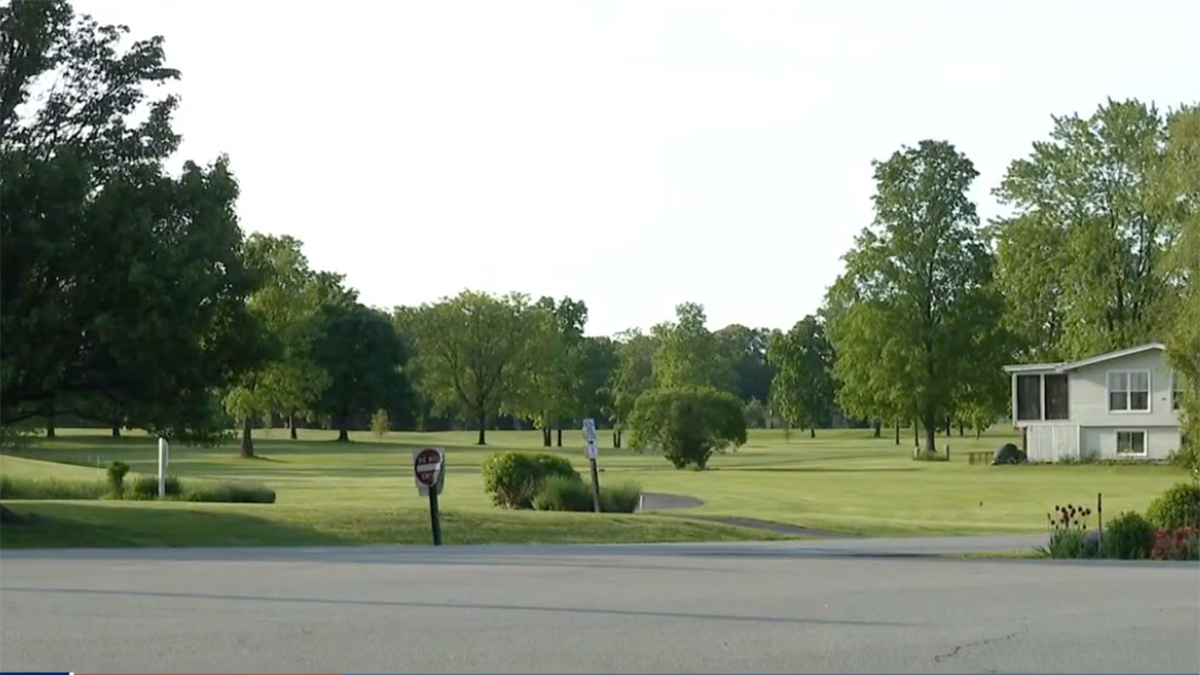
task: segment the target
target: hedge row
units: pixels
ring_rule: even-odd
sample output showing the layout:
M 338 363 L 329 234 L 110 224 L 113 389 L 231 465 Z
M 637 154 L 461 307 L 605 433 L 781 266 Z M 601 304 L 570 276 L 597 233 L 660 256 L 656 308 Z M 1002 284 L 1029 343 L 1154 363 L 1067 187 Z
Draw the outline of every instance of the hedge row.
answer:
M 116 488 L 108 481 L 66 480 L 50 478 L 14 477 L 0 475 L 0 499 L 35 500 L 84 500 L 109 499 L 149 500 L 158 498 L 158 481 L 156 476 L 138 476 L 130 481 L 123 481 L 120 488 Z M 168 476 L 166 483 L 166 498 L 177 501 L 243 503 L 273 503 L 276 497 L 275 492 L 264 485 L 257 483 L 222 481 L 181 481 L 177 476 Z
M 485 489 L 491 496 L 495 504 L 506 508 L 563 511 L 593 511 L 594 506 L 591 488 L 565 458 L 551 454 L 507 451 L 491 454 L 484 460 L 481 469 Z M 637 510 L 641 495 L 641 487 L 635 483 L 627 481 L 611 485 L 601 484 L 600 496 L 602 512 L 631 513 Z

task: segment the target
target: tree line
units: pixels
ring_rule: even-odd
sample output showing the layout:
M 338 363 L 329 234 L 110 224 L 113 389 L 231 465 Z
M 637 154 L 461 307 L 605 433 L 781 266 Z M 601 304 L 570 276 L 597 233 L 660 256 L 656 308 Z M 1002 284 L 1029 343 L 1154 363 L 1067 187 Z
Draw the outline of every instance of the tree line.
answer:
M 129 29 L 75 15 L 69 3 L 16 0 L 0 10 L 5 68 L 0 73 L 0 422 L 8 434 L 35 419 L 53 433 L 54 420 L 69 416 L 199 443 L 217 442 L 238 428 L 243 454 L 253 454 L 252 429 L 259 424 L 318 425 L 339 430 L 340 441 L 373 418 L 397 429 L 474 428 L 481 444 L 493 428 L 540 428 L 547 446 L 585 417 L 596 417 L 621 446 L 626 428 L 670 429 L 666 436 L 641 429 L 643 439 L 675 438 L 700 455 L 744 434 L 745 425 L 814 430 L 838 424 L 895 428 L 911 428 L 918 444 L 933 452 L 936 430 L 982 430 L 1007 414 L 1009 385 L 1000 367 L 1008 362 L 1073 358 L 1152 340 L 1166 340 L 1173 366 L 1183 376 L 1188 424 L 1200 419 L 1200 293 L 1192 282 L 1200 265 L 1200 107 L 1190 103 L 1166 112 L 1136 100 L 1105 101 L 1092 115 L 1053 117 L 1050 136 L 1012 164 L 994 194 L 1009 213 L 982 224 L 968 193 L 978 174 L 970 159 L 946 141 L 922 141 L 873 164 L 875 220 L 861 231 L 819 309 L 785 330 L 733 325 L 711 332 L 701 303 L 682 303 L 671 321 L 610 336 L 586 335 L 588 307 L 579 299 L 468 291 L 422 305 L 384 309 L 364 305 L 340 274 L 311 269 L 297 238 L 244 233 L 235 212 L 239 187 L 228 158 L 167 166 L 182 141 L 171 125 L 177 98 L 152 93 L 181 74 L 167 66 L 161 36 L 120 46 Z

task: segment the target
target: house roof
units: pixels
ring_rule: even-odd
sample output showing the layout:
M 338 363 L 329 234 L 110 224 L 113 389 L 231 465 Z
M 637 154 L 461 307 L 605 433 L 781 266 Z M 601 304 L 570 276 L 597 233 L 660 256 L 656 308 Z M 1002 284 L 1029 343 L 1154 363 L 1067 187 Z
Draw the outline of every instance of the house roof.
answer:
M 1048 371 L 1059 373 L 1066 372 L 1084 367 L 1149 351 L 1166 349 L 1164 345 L 1158 341 L 1137 346 L 1105 353 L 1079 360 L 1068 362 L 1009 365 L 1004 367 L 1004 371 L 1011 373 Z

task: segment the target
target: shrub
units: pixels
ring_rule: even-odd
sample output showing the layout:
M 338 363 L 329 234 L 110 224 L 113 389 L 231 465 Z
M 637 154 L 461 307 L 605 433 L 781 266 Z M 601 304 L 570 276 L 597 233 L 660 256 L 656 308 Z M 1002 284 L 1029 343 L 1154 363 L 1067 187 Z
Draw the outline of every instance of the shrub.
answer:
M 134 499 L 158 499 L 158 477 L 151 475 L 140 475 L 135 478 L 128 487 L 132 489 L 126 492 L 126 497 Z M 182 491 L 181 483 L 177 476 L 169 475 L 165 479 L 165 493 L 167 498 L 177 497 Z
M 559 475 L 546 477 L 532 502 L 533 509 L 548 511 L 592 511 L 594 507 L 590 487 L 577 477 L 573 478 Z
M 679 470 L 690 466 L 702 471 L 713 453 L 743 445 L 747 439 L 746 423 L 740 400 L 731 394 L 708 387 L 686 387 L 653 389 L 640 394 L 628 421 L 633 430 L 632 447 L 637 450 L 660 449 L 668 460 Z
M 1087 554 L 1087 520 L 1093 512 L 1088 508 L 1068 504 L 1064 506 L 1055 506 L 1054 512 L 1046 514 L 1050 531 L 1048 545 L 1039 551 L 1053 558 L 1084 558 Z
M 275 502 L 276 496 L 275 491 L 260 483 L 244 482 L 223 482 L 189 484 L 185 486 L 180 496 L 181 500 L 195 502 L 254 503 L 270 504 Z
M 380 408 L 372 416 L 370 423 L 371 431 L 377 438 L 381 442 L 390 430 L 390 423 L 388 413 L 386 409 Z
M 120 461 L 114 461 L 107 469 L 107 477 L 110 489 L 114 497 L 122 498 L 124 494 L 124 477 L 128 472 L 130 467 L 125 463 Z
M 485 489 L 491 496 L 496 505 L 511 508 L 525 509 L 532 508 L 534 498 L 538 494 L 544 480 L 552 476 L 558 476 L 580 480 L 579 475 L 565 458 L 547 454 L 534 454 L 511 451 L 490 454 L 482 463 L 481 470 Z
M 1167 490 L 1152 502 L 1146 513 L 1149 520 L 1158 528 L 1171 529 L 1186 527 L 1200 527 L 1200 484 L 1192 483 L 1179 483 Z
M 1154 547 L 1151 553 L 1151 558 L 1157 560 L 1200 560 L 1200 529 L 1193 527 L 1181 527 L 1179 528 L 1158 530 Z
M 1124 512 L 1114 519 L 1104 529 L 1103 540 L 1104 557 L 1129 560 L 1149 559 L 1156 542 L 1156 531 L 1152 524 L 1143 516 L 1135 512 Z
M 76 500 L 99 499 L 111 491 L 109 485 L 103 481 L 70 481 L 53 478 L 14 477 L 6 475 L 0 477 L 0 499 L 57 500 Z
M 631 481 L 623 481 L 608 485 L 601 484 L 601 504 L 603 512 L 616 513 L 632 513 L 636 511 L 639 505 L 641 496 L 641 485 Z

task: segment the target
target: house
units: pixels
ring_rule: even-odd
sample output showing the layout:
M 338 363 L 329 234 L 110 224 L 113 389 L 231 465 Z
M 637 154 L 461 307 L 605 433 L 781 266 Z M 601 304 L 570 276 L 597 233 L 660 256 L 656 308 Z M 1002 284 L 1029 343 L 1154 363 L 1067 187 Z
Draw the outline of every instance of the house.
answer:
M 1013 424 L 1022 431 L 1023 444 L 1030 462 L 1051 462 L 1063 459 L 1109 459 L 1164 460 L 1181 446 L 1179 402 L 1180 393 L 1176 378 L 1167 364 L 1162 343 L 1152 343 L 1068 362 L 1005 366 L 1004 370 L 1011 375 Z

